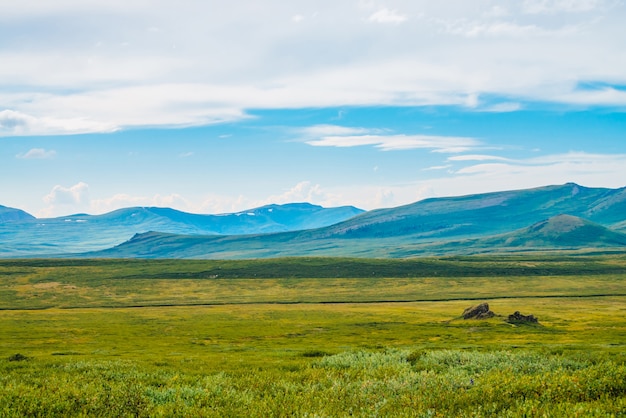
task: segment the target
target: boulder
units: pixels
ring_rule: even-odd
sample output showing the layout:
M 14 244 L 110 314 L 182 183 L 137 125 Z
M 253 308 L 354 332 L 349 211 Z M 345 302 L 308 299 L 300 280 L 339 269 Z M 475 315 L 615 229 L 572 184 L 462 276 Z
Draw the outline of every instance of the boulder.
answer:
M 495 316 L 494 312 L 489 309 L 488 303 L 481 303 L 481 304 L 474 306 L 465 309 L 462 315 L 463 319 L 485 319 L 490 318 Z
M 515 313 L 508 316 L 508 322 L 511 323 L 538 323 L 538 319 L 533 315 L 525 315 L 521 314 L 518 310 Z

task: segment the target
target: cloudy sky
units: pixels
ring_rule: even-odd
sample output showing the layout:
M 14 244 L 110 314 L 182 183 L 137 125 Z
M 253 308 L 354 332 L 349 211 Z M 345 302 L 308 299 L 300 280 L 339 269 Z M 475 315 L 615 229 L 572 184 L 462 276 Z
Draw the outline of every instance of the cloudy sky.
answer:
M 0 0 L 0 204 L 23 209 L 40 217 L 86 212 L 96 214 L 127 206 L 167 206 L 195 213 L 233 212 L 266 204 L 306 201 L 326 206 L 353 205 L 366 209 L 396 206 L 429 197 L 458 195 L 572 182 L 594 187 L 626 187 L 626 3 L 621 0 L 317 0 L 313 1 L 113 0 Z

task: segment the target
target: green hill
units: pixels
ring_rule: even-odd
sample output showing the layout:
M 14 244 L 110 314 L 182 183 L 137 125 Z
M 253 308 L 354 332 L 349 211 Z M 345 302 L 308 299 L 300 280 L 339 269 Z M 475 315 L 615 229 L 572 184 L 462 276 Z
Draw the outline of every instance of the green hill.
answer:
M 626 250 L 626 234 L 611 230 L 598 224 L 576 217 L 568 215 L 559 215 L 525 228 L 509 233 L 482 238 L 429 243 L 406 248 L 404 252 L 420 251 L 426 254 L 465 254 L 522 252 L 535 251 L 601 250 Z M 401 256 L 401 252 L 395 255 Z
M 503 245 L 511 247 L 515 246 L 538 247 L 564 247 L 579 248 L 584 246 L 591 247 L 626 246 L 626 234 L 613 231 L 598 224 L 576 217 L 568 215 L 560 215 L 533 225 L 518 232 L 510 234 L 504 237 Z
M 198 236 L 167 234 L 153 232 L 137 235 L 127 242 L 114 248 L 89 255 L 107 257 L 185 258 L 263 258 L 283 256 L 310 256 L 405 257 L 428 254 L 461 254 L 529 249 L 567 249 L 620 247 L 626 244 L 622 233 L 608 229 L 612 226 L 623 227 L 626 216 L 625 189 L 586 188 L 570 183 L 560 186 L 549 186 L 535 189 L 426 200 L 402 207 L 367 212 L 340 223 L 323 228 L 283 233 L 234 236 Z
M 371 211 L 326 229 L 328 235 L 352 237 L 382 237 L 410 235 L 416 238 L 436 238 L 480 236 L 509 232 L 558 215 L 567 214 L 587 219 L 608 227 L 621 226 L 626 219 L 626 189 L 587 188 L 571 183 L 564 185 L 454 197 L 428 199 L 400 207 Z

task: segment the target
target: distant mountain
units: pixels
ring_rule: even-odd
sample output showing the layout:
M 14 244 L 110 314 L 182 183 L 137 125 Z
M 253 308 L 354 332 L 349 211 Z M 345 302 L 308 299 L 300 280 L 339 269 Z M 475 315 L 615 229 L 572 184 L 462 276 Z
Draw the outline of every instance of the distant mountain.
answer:
M 0 205 L 0 223 L 11 222 L 15 222 L 33 220 L 36 218 L 35 217 L 22 210 L 8 207 Z
M 110 247 L 125 241 L 137 233 L 152 231 L 181 234 L 225 234 L 232 235 L 280 232 L 323 227 L 345 220 L 364 211 L 350 206 L 327 208 L 307 203 L 294 203 L 282 205 L 270 205 L 235 213 L 215 215 L 204 215 L 187 213 L 168 208 L 144 207 L 125 208 L 101 215 L 93 215 L 79 214 L 57 218 L 37 219 L 29 215 L 21 218 L 11 211 L 14 221 L 9 223 L 0 223 L 0 257 L 47 255 L 93 251 Z
M 284 256 L 322 255 L 382 257 L 404 257 L 425 254 L 449 254 L 494 251 L 500 248 L 581 248 L 599 246 L 623 246 L 621 232 L 626 224 L 626 189 L 587 188 L 571 183 L 566 185 L 456 197 L 429 199 L 401 207 L 370 211 L 333 225 L 312 230 L 256 235 L 234 236 L 190 236 L 154 233 L 139 234 L 120 246 L 90 255 L 108 257 L 216 258 L 262 258 Z
M 273 204 L 239 212 L 214 215 L 194 214 L 183 212 L 169 208 L 149 207 L 137 207 L 120 209 L 106 214 L 93 216 L 81 214 L 47 220 L 43 222 L 72 222 L 123 226 L 139 228 L 138 232 L 153 230 L 164 232 L 187 234 L 209 234 L 232 235 L 279 232 L 316 228 L 330 225 L 348 219 L 365 211 L 351 206 L 327 208 L 307 203 L 292 203 L 281 205 Z

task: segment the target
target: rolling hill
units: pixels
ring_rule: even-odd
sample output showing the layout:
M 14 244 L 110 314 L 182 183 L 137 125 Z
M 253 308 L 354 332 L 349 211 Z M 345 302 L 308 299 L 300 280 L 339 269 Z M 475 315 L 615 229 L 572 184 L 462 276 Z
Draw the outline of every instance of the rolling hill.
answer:
M 311 255 L 371 257 L 404 257 L 428 254 L 462 254 L 539 248 L 544 250 L 555 249 L 603 248 L 614 247 L 626 249 L 622 232 L 626 216 L 626 189 L 587 188 L 571 183 L 565 185 L 456 197 L 429 199 L 400 207 L 370 211 L 336 224 L 311 230 L 238 236 L 198 236 L 167 234 L 152 232 L 136 235 L 127 242 L 113 248 L 88 255 L 102 257 L 192 258 L 263 258 L 283 256 L 307 256 Z
M 455 254 L 460 255 L 484 253 L 500 253 L 546 251 L 595 250 L 621 249 L 626 251 L 626 234 L 612 230 L 590 221 L 570 215 L 559 215 L 512 232 L 483 238 L 430 243 L 415 246 L 410 249 L 414 251 L 419 250 L 425 253 L 434 254 Z
M 558 215 L 513 233 L 503 235 L 499 238 L 492 239 L 493 245 L 500 245 L 504 247 L 555 248 L 610 247 L 626 246 L 626 234 L 617 232 L 595 223 L 570 215 Z

